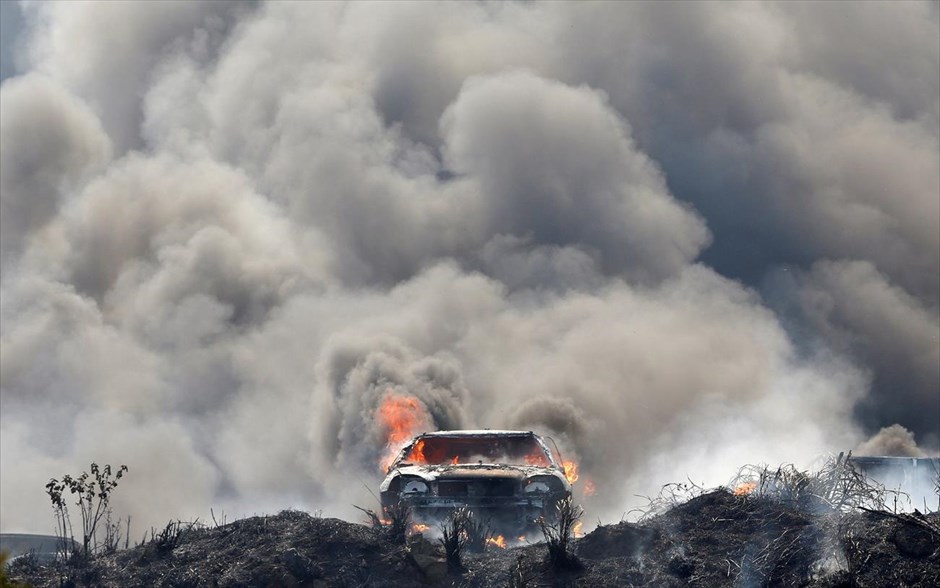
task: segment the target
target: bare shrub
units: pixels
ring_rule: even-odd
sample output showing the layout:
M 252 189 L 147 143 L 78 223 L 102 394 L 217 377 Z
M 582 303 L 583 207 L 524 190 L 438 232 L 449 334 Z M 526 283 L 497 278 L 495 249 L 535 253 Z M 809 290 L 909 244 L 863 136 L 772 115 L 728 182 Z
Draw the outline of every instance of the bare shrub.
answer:
M 811 480 L 810 474 L 798 470 L 791 464 L 785 464 L 773 469 L 766 465 L 747 465 L 742 467 L 729 485 L 736 495 L 756 497 L 766 497 L 788 501 L 802 501 L 809 495 Z
M 467 529 L 471 516 L 470 510 L 464 508 L 458 508 L 453 511 L 448 519 L 439 523 L 442 534 L 440 541 L 444 549 L 449 573 L 459 573 L 463 571 L 462 552 L 468 541 Z
M 105 554 L 113 554 L 120 548 L 123 539 L 123 548 L 127 549 L 129 545 L 131 517 L 128 515 L 123 521 L 123 531 L 122 528 L 122 518 L 112 522 L 112 514 L 109 509 L 105 516 L 104 535 L 102 545 L 102 549 Z
M 372 528 L 383 531 L 393 543 L 401 545 L 405 544 L 412 519 L 412 514 L 410 505 L 402 500 L 397 503 L 383 508 L 384 518 L 373 510 L 353 505 L 357 509 L 365 513 L 368 518 L 367 522 Z
M 357 509 L 365 513 L 368 518 L 367 523 L 374 529 L 381 529 L 383 526 L 383 522 L 380 516 L 376 512 L 371 509 L 364 508 L 357 505 L 352 505 Z
M 744 495 L 799 503 L 803 506 L 821 505 L 837 510 L 846 511 L 858 508 L 877 509 L 887 509 L 890 500 L 894 501 L 896 510 L 898 501 L 906 494 L 897 490 L 886 490 L 883 485 L 871 480 L 856 468 L 849 453 L 828 459 L 817 472 L 800 471 L 789 463 L 773 469 L 765 465 L 750 465 L 742 467 L 730 484 L 731 488 Z
M 167 555 L 179 546 L 186 534 L 196 529 L 204 528 L 199 521 L 186 522 L 178 520 L 176 521 L 171 521 L 160 531 L 151 528 L 149 545 L 158 555 L 163 556 Z
M 220 516 L 217 518 L 214 512 L 214 509 L 210 508 L 210 515 L 212 519 L 213 523 L 213 528 L 218 528 L 227 525 L 227 517 L 224 510 L 220 511 Z
M 97 532 L 103 517 L 110 521 L 111 512 L 110 503 L 111 494 L 117 486 L 119 481 L 128 469 L 127 465 L 122 465 L 113 473 L 110 464 L 101 468 L 95 463 L 91 463 L 90 472 L 84 472 L 76 478 L 66 474 L 61 480 L 51 479 L 46 485 L 46 491 L 52 503 L 56 521 L 56 532 L 62 546 L 71 546 L 74 542 L 71 521 L 65 496 L 66 489 L 78 501 L 74 504 L 79 507 L 82 525 L 82 539 L 81 556 L 87 559 L 90 555 L 98 550 Z
M 404 545 L 406 541 L 412 518 L 411 506 L 404 501 L 400 501 L 395 504 L 384 508 L 387 535 L 392 542 L 397 545 Z
M 480 553 L 484 551 L 493 537 L 493 532 L 491 531 L 490 520 L 481 516 L 467 509 L 464 520 L 464 530 L 466 534 L 466 540 L 465 547 L 468 552 Z
M 74 535 L 67 503 L 63 495 L 66 486 L 64 482 L 53 479 L 46 486 L 46 491 L 51 500 L 56 524 L 55 532 L 57 539 L 56 549 L 58 558 L 67 563 L 76 553 Z
M 557 569 L 579 569 L 581 565 L 571 548 L 576 525 L 584 512 L 580 505 L 574 504 L 570 497 L 558 502 L 555 507 L 556 513 L 554 517 L 548 518 L 543 516 L 538 519 L 538 524 L 544 536 L 548 550 L 548 561 Z
M 664 484 L 656 497 L 645 496 L 639 496 L 647 501 L 648 505 L 632 509 L 625 514 L 638 513 L 638 521 L 644 521 L 650 519 L 692 499 L 702 495 L 709 491 L 703 485 L 695 483 L 690 479 L 686 482 Z

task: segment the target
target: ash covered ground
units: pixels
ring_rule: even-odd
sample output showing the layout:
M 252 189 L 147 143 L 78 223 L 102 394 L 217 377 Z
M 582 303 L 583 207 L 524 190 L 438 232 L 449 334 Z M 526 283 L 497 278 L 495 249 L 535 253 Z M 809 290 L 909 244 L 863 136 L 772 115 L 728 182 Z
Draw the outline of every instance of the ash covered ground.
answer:
M 11 579 L 37 586 L 289 586 L 340 587 L 445 586 L 449 587 L 562 586 L 940 586 L 940 513 L 844 512 L 761 496 L 738 496 L 723 488 L 706 492 L 637 523 L 623 522 L 599 527 L 573 543 L 579 565 L 560 570 L 548 562 L 546 545 L 537 543 L 462 555 L 463 571 L 448 570 L 438 543 L 413 536 L 404 544 L 396 544 L 385 529 L 287 510 L 272 516 L 254 517 L 215 527 L 184 530 L 172 541 L 153 540 L 129 550 L 95 558 L 82 568 L 30 566 L 29 562 L 16 564 L 11 570 Z

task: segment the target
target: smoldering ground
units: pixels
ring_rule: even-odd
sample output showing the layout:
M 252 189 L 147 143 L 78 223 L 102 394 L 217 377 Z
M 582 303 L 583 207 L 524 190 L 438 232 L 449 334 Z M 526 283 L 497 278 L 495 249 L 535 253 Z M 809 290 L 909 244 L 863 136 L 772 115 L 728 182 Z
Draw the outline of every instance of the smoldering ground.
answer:
M 16 55 L 18 74 L 3 80 L 0 127 L 1 247 L 2 528 L 44 532 L 44 481 L 96 461 L 131 465 L 114 503 L 144 528 L 222 508 L 234 515 L 298 505 L 352 518 L 376 481 L 383 440 L 373 414 L 383 395 L 404 390 L 422 400 L 435 427 L 525 427 L 552 434 L 579 459 L 598 492 L 584 501 L 593 516 L 618 518 L 638 495 L 688 475 L 709 484 L 724 482 L 743 463 L 809 462 L 823 452 L 853 448 L 880 428 L 897 423 L 913 432 L 925 453 L 936 453 L 940 430 L 940 269 L 938 16 L 937 3 L 825 5 L 586 3 L 333 4 L 329 3 L 41 3 L 21 5 L 22 29 L 4 53 Z

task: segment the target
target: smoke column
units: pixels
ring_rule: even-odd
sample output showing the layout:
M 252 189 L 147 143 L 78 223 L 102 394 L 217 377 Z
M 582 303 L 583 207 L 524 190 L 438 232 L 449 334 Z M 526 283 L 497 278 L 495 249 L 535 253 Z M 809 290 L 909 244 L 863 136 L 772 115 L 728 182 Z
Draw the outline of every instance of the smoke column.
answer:
M 0 102 L 0 526 L 4 532 L 51 532 L 43 486 L 49 478 L 79 472 L 93 461 L 131 466 L 114 496 L 115 510 L 145 528 L 224 509 L 230 518 L 297 506 L 355 520 L 354 504 L 368 505 L 386 446 L 375 410 L 389 393 L 417 397 L 433 427 L 530 428 L 553 436 L 598 489 L 585 503 L 591 519 L 616 520 L 642 495 L 687 476 L 708 485 L 723 483 L 744 463 L 810 463 L 823 453 L 852 449 L 888 426 L 866 446 L 937 456 L 940 443 L 940 20 L 937 2 L 867 3 L 286 3 L 4 2 Z

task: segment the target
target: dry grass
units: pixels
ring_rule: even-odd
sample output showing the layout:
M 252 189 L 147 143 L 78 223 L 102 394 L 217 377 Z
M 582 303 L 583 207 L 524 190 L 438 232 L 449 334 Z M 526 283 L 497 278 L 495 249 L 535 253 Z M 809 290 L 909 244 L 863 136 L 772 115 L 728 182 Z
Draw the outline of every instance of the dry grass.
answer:
M 647 496 L 638 496 L 648 501 L 645 506 L 636 508 L 625 513 L 625 517 L 634 513 L 638 514 L 637 520 L 641 522 L 648 520 L 710 491 L 703 486 L 690 481 L 663 485 L 659 494 L 653 497 Z
M 380 517 L 374 510 L 361 507 L 357 505 L 352 505 L 357 509 L 365 513 L 368 518 L 366 523 L 373 528 L 384 531 L 390 540 L 396 545 L 404 545 L 410 530 L 412 519 L 412 511 L 410 505 L 401 500 L 397 504 L 383 508 L 384 518 Z
M 451 573 L 463 572 L 462 553 L 468 541 L 467 527 L 472 515 L 467 508 L 458 508 L 453 511 L 448 519 L 440 523 L 440 528 L 442 535 L 440 541 L 444 550 L 448 568 Z
M 573 503 L 570 497 L 559 502 L 556 506 L 556 515 L 550 519 L 539 517 L 538 524 L 544 536 L 548 550 L 548 559 L 555 569 L 579 569 L 581 565 L 571 548 L 573 543 L 575 526 L 580 519 L 584 512 L 581 506 Z
M 840 453 L 837 457 L 829 458 L 817 472 L 800 471 L 791 464 L 782 465 L 774 468 L 764 465 L 750 465 L 742 467 L 729 485 L 732 490 L 750 487 L 754 488 L 745 494 L 750 497 L 762 497 L 797 503 L 802 506 L 819 506 L 841 511 L 847 511 L 863 508 L 877 510 L 888 510 L 892 502 L 896 511 L 899 499 L 905 494 L 895 490 L 888 490 L 882 485 L 872 480 L 859 471 L 850 460 L 851 454 Z
M 494 537 L 491 529 L 489 520 L 472 511 L 467 510 L 463 518 L 464 530 L 466 537 L 466 542 L 465 547 L 469 552 L 480 553 L 486 550 L 489 540 Z
M 404 545 L 411 526 L 412 518 L 412 510 L 409 504 L 400 500 L 397 504 L 386 507 L 384 511 L 386 519 L 385 529 L 388 536 L 393 543 L 397 545 Z

